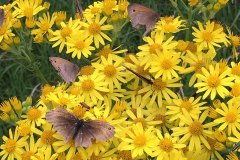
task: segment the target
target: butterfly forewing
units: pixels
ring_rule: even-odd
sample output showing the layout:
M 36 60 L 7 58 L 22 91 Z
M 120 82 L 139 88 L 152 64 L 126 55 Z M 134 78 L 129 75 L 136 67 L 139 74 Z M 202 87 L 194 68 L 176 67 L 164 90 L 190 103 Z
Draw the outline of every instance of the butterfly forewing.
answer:
M 68 83 L 73 82 L 74 82 L 76 78 L 79 71 L 79 67 L 78 66 L 74 64 L 69 61 L 59 57 L 50 57 L 49 59 L 54 68 L 56 69 L 63 80 Z
M 65 144 L 66 143 L 73 137 L 74 131 L 76 127 L 77 122 L 79 121 L 75 116 L 68 112 L 63 108 L 58 107 L 57 109 L 53 110 L 50 111 L 46 113 L 46 117 L 47 121 L 53 124 L 53 126 L 57 131 L 64 139 Z

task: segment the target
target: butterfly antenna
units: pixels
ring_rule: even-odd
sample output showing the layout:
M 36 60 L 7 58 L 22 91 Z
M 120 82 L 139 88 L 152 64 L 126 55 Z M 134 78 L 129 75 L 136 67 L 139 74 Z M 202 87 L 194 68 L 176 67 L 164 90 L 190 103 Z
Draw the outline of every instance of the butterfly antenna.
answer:
M 123 64 L 123 65 L 126 69 L 134 74 L 147 83 L 152 85 L 153 84 L 152 80 L 144 76 L 143 76 L 136 72 L 131 69 Z

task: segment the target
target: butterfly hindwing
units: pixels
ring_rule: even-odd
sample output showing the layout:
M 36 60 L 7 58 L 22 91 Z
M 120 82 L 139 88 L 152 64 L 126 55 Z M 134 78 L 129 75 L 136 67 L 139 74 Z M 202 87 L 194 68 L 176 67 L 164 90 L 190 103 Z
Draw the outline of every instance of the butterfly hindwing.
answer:
M 84 124 L 88 130 L 96 139 L 101 141 L 105 141 L 109 139 L 114 136 L 115 133 L 114 128 L 113 126 L 112 126 L 108 123 L 104 121 L 98 120 L 89 120 L 84 123 Z

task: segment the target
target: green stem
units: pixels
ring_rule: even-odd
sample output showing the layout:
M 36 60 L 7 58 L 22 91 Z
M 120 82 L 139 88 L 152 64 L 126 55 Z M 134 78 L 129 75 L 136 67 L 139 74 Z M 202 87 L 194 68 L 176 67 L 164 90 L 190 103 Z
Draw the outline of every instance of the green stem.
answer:
M 171 0 L 170 1 L 172 5 L 177 11 L 181 18 L 182 17 L 184 20 L 184 17 L 181 11 L 178 7 L 178 5 L 175 1 Z M 184 4 L 186 7 L 185 3 Z
M 188 17 L 187 26 L 188 30 L 187 28 L 186 33 L 185 40 L 189 40 L 190 39 L 190 35 L 192 26 L 192 9 L 191 6 L 188 10 Z
M 240 10 L 239 10 L 232 23 L 230 27 L 232 28 L 234 24 L 235 24 L 238 19 L 239 21 L 240 11 Z

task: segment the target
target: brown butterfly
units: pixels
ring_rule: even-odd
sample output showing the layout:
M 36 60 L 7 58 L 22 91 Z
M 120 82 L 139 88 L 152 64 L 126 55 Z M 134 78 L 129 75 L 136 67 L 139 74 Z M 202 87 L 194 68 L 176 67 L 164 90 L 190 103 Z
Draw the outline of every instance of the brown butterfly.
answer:
M 149 8 L 139 4 L 135 3 L 134 3 L 128 6 L 128 13 L 130 17 L 132 25 L 134 28 L 139 29 L 141 25 L 145 26 L 146 31 L 145 32 L 143 35 L 144 36 L 152 30 L 160 16 L 158 13 Z
M 78 66 L 74 64 L 69 61 L 59 57 L 50 57 L 49 59 L 54 68 L 58 71 L 58 73 L 64 81 L 68 83 L 73 82 L 74 82 L 79 72 L 79 68 Z
M 2 26 L 5 18 L 5 14 L 4 9 L 0 9 L 0 28 Z
M 232 151 L 234 151 L 240 148 L 240 142 L 238 142 L 234 144 L 232 148 Z
M 54 110 L 49 111 L 46 113 L 46 117 L 47 121 L 53 124 L 53 126 L 57 131 L 64 139 L 64 142 L 67 143 L 71 139 L 73 140 L 75 147 L 88 147 L 92 145 L 92 140 L 95 139 L 101 141 L 105 141 L 113 137 L 115 133 L 114 128 L 113 126 L 112 126 L 108 123 L 104 121 L 98 120 L 89 120 L 85 121 L 81 119 L 79 119 L 65 109 L 60 107 L 59 107 Z
M 82 21 L 83 17 L 84 19 L 83 12 L 83 11 L 80 0 L 76 0 L 76 9 Z
M 128 67 L 124 65 L 123 65 L 126 69 L 134 74 L 147 83 L 152 85 L 153 83 L 154 82 L 150 79 L 141 75 L 138 73 L 134 71 Z

